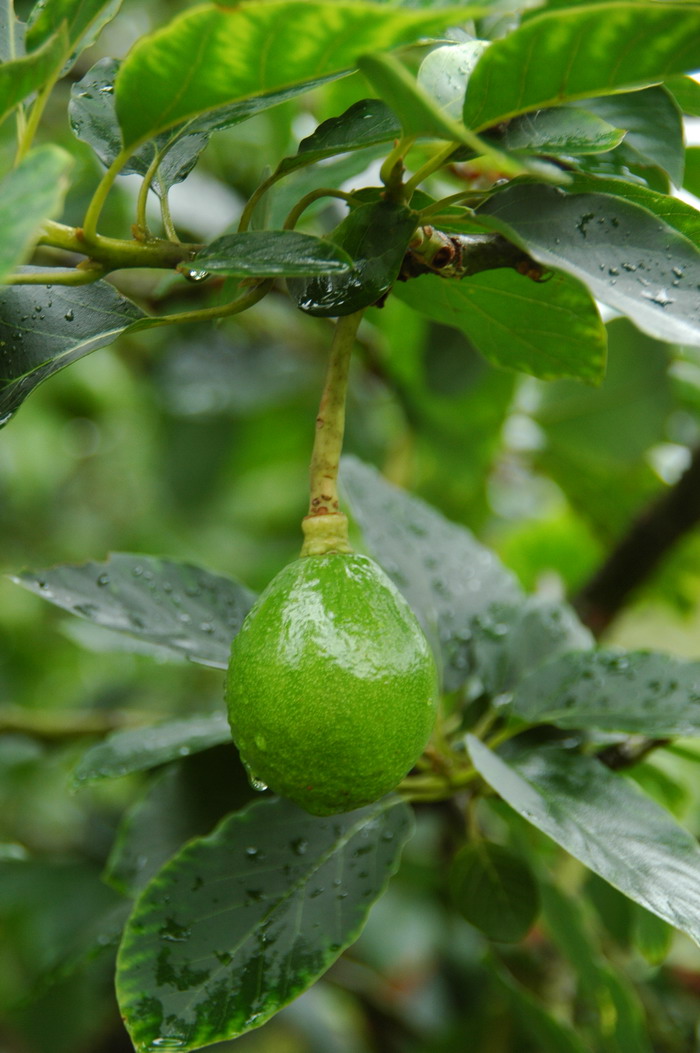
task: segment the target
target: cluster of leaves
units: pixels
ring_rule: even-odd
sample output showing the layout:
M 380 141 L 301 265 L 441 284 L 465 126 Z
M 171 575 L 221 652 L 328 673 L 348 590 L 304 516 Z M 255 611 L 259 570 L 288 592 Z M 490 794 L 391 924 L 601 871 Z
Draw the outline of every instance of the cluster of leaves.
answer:
M 383 893 L 413 826 L 410 804 L 470 792 L 472 810 L 490 788 L 520 816 L 638 904 L 639 943 L 652 959 L 665 952 L 673 925 L 698 940 L 700 852 L 695 840 L 666 810 L 603 760 L 627 736 L 697 736 L 700 731 L 700 665 L 657 653 L 598 650 L 570 607 L 526 596 L 508 570 L 465 529 L 449 522 L 427 505 L 391 486 L 359 461 L 346 459 L 342 473 L 347 500 L 370 550 L 409 598 L 441 655 L 443 681 L 449 702 L 440 775 L 408 779 L 404 796 L 392 795 L 365 809 L 328 819 L 313 818 L 285 801 L 266 796 L 251 803 L 229 743 L 225 764 L 240 803 L 218 801 L 203 814 L 191 806 L 162 823 L 167 808 L 180 801 L 176 763 L 124 817 L 104 877 L 127 900 L 111 899 L 89 934 L 98 946 L 120 940 L 116 971 L 119 1005 L 137 1049 L 191 1049 L 240 1035 L 261 1024 L 317 979 L 357 937 L 371 904 Z M 21 574 L 18 583 L 110 633 L 213 667 L 226 668 L 229 645 L 254 597 L 245 587 L 186 564 L 119 553 L 108 561 Z M 546 881 L 540 856 L 522 837 L 509 847 L 475 832 L 454 857 L 449 884 L 458 910 L 491 941 L 516 941 L 525 935 L 540 914 L 572 909 Z M 86 751 L 74 772 L 76 787 L 161 766 L 229 742 L 228 724 L 220 711 L 117 733 Z M 580 1049 L 575 1033 L 538 1007 L 534 1034 L 551 1029 L 557 1049 Z M 218 808 L 220 818 L 213 832 L 201 836 Z M 91 950 L 82 945 L 72 964 Z M 481 738 L 468 731 L 477 721 Z

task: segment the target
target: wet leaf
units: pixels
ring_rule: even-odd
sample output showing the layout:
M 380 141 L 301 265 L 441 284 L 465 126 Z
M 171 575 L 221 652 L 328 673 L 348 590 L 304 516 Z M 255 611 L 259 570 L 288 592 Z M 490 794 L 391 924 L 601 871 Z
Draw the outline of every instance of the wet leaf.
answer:
M 173 656 L 185 657 L 197 663 L 227 669 L 231 641 L 239 629 L 255 598 L 252 592 L 238 583 L 190 564 L 128 553 L 113 553 L 106 562 L 59 566 L 43 571 L 25 571 L 11 579 L 52 603 L 101 626 L 168 648 Z
M 391 109 L 381 99 L 364 99 L 354 104 L 338 117 L 329 119 L 320 124 L 312 134 L 300 142 L 297 154 L 283 159 L 277 167 L 277 174 L 288 174 L 296 169 L 334 155 L 392 141 L 401 135 L 401 126 Z
M 700 196 L 700 146 L 687 147 L 685 162 L 685 171 L 683 183 L 684 188 L 696 196 Z M 699 217 L 699 227 L 700 225 L 700 215 Z
M 114 18 L 121 6 L 122 0 L 44 0 L 40 0 L 32 9 L 27 23 L 26 40 L 27 47 L 31 52 L 43 44 L 64 25 L 67 33 L 67 49 L 70 57 L 63 71 L 67 70 L 79 53 L 93 44 L 106 24 Z
M 407 207 L 381 200 L 360 205 L 353 209 L 337 228 L 328 235 L 328 240 L 349 255 L 354 263 L 351 269 L 339 275 L 328 275 L 289 281 L 289 292 L 303 311 L 316 316 L 333 317 L 349 314 L 376 303 L 390 289 L 398 274 L 409 242 L 418 224 L 418 215 Z
M 567 193 L 555 188 L 519 184 L 506 188 L 491 199 L 479 210 L 478 216 L 490 221 L 489 225 L 518 243 L 542 263 L 561 269 L 585 282 L 595 297 L 631 318 L 641 330 L 664 341 L 700 346 L 700 248 L 644 208 L 618 197 L 595 193 Z
M 448 879 L 452 901 L 464 918 L 493 941 L 517 942 L 525 935 L 535 921 L 539 908 L 539 898 L 537 884 L 526 862 L 506 847 L 486 841 L 478 840 L 467 844 L 457 853 L 452 862 Z
M 289 230 L 260 230 L 222 236 L 198 253 L 193 262 L 197 267 L 212 273 L 246 276 L 294 276 L 317 275 L 348 272 L 352 265 L 352 260 L 348 254 L 329 240 Z
M 624 2 L 613 1 L 602 5 L 583 5 L 536 15 L 504 38 L 495 41 L 485 52 L 470 78 L 463 114 L 465 124 L 478 131 L 528 111 L 558 105 L 565 101 L 588 98 L 627 89 L 632 90 L 654 84 L 673 74 L 691 72 L 700 68 L 700 10 L 683 4 Z
M 0 5 L 0 63 L 7 63 L 25 54 L 24 39 L 26 28 L 25 23 L 18 20 L 15 14 L 13 0 L 4 0 Z
M 513 698 L 513 711 L 529 723 L 551 723 L 564 728 L 586 728 L 644 734 L 652 736 L 681 735 L 689 736 L 700 735 L 700 662 L 687 662 L 669 655 L 650 652 L 620 652 L 602 650 L 563 655 L 535 670 L 518 685 Z
M 17 285 L 0 288 L 0 426 L 7 422 L 35 387 L 50 376 L 93 351 L 110 343 L 135 321 L 145 317 L 138 307 L 116 292 L 112 285 L 99 281 L 90 285 L 76 287 L 62 286 Z
M 435 48 L 429 53 L 420 65 L 417 78 L 418 84 L 446 116 L 460 122 L 468 80 L 478 60 L 489 45 L 488 41 L 476 40 L 460 43 L 453 43 Z
M 63 25 L 57 33 L 39 48 L 28 55 L 6 61 L 0 65 L 0 122 L 29 95 L 38 90 L 46 83 L 58 76 L 67 50 L 67 36 Z
M 555 107 L 520 116 L 508 123 L 497 142 L 509 151 L 560 156 L 570 156 L 594 154 L 613 149 L 622 141 L 626 133 L 624 129 L 585 109 L 582 103 L 581 108 Z
M 46 145 L 33 149 L 17 168 L 10 171 L 0 182 L 0 227 L 3 233 L 0 242 L 0 283 L 17 264 L 24 262 L 40 229 L 43 220 L 53 217 L 60 208 L 68 186 L 67 174 L 72 162 L 70 156 L 58 147 Z M 0 376 L 6 373 L 7 345 L 0 342 Z
M 531 670 L 562 653 L 577 650 L 583 651 L 593 646 L 593 637 L 567 604 L 546 600 L 537 596 L 528 596 L 523 603 L 515 605 L 495 604 L 472 620 L 471 666 L 489 694 L 498 694 L 510 690 Z
M 630 166 L 656 166 L 666 172 L 673 183 L 679 187 L 682 183 L 684 156 L 684 133 L 680 110 L 668 92 L 658 85 L 641 91 L 617 94 L 588 100 L 571 108 L 577 110 L 580 106 L 584 108 L 581 112 L 589 111 L 604 121 L 626 131 L 624 141 L 617 154 L 622 161 Z
M 170 721 L 148 727 L 114 732 L 104 740 L 89 748 L 81 759 L 73 775 L 74 785 L 81 786 L 107 778 L 115 778 L 156 767 L 167 762 L 231 741 L 230 729 L 224 711 L 202 715 Z
M 467 744 L 473 763 L 483 778 L 513 809 L 615 887 L 698 942 L 700 938 L 700 847 L 692 836 L 664 810 L 623 777 L 614 773 L 593 758 L 553 749 L 527 755 L 509 764 L 470 734 Z
M 509 268 L 497 268 L 457 280 L 428 275 L 395 286 L 392 293 L 412 308 L 442 324 L 452 325 L 464 332 L 486 359 L 496 365 L 529 373 L 543 379 L 573 377 L 593 382 L 599 382 L 605 371 L 607 337 L 603 324 L 591 296 L 581 284 L 567 275 L 556 274 L 544 282 L 535 282 Z
M 98 61 L 71 90 L 69 113 L 72 131 L 77 138 L 91 146 L 103 164 L 108 168 L 122 149 L 122 137 L 115 109 L 114 84 L 121 63 L 111 58 L 105 58 Z M 143 144 L 127 162 L 122 170 L 123 174 L 135 173 L 142 176 L 146 175 L 157 153 L 163 154 L 152 186 L 156 193 L 163 197 L 172 186 L 185 179 L 195 165 L 209 138 L 206 132 L 188 132 L 180 126 Z
M 514 576 L 502 566 L 495 555 L 479 543 L 465 527 L 450 522 L 422 501 L 396 488 L 382 478 L 376 470 L 351 457 L 344 457 L 341 469 L 341 481 L 349 509 L 361 528 L 367 549 L 397 585 L 413 608 L 436 651 L 441 654 L 444 686 L 449 691 L 456 689 L 469 675 L 471 623 L 476 616 L 485 612 L 494 602 L 517 603 L 522 595 Z
M 326 819 L 314 818 L 283 800 L 261 801 L 225 819 L 211 836 L 190 842 L 145 888 L 127 925 L 118 958 L 117 990 L 119 1002 L 136 1050 L 180 1049 L 184 1051 L 235 1037 L 261 1024 L 315 981 L 358 935 L 371 904 L 383 891 L 411 829 L 411 810 L 397 798 L 387 798 L 366 808 Z
M 454 6 L 431 12 L 397 9 L 382 4 L 312 0 L 272 1 L 262 4 L 245 0 L 229 10 L 213 4 L 203 4 L 178 16 L 164 28 L 142 38 L 126 57 L 116 83 L 117 110 L 126 145 L 136 144 L 186 120 L 197 117 L 214 117 L 223 108 L 283 92 L 270 105 L 298 89 L 305 90 L 321 78 L 340 75 L 353 69 L 357 55 L 391 48 L 439 31 L 468 17 L 474 8 Z

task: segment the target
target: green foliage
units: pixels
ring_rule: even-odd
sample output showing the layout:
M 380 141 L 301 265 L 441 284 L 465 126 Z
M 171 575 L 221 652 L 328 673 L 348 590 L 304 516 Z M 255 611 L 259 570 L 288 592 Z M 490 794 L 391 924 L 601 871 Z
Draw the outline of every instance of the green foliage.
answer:
M 0 425 L 0 516 L 6 577 L 0 584 L 0 924 L 0 1045 L 10 1053 L 112 1053 L 128 1042 L 113 996 L 137 1051 L 186 1051 L 240 1037 L 251 1053 L 422 1052 L 469 1048 L 516 1053 L 687 1053 L 695 1041 L 700 936 L 698 574 L 700 351 L 700 152 L 686 116 L 700 116 L 700 6 L 647 0 L 460 5 L 424 0 L 247 0 L 235 5 L 89 0 L 0 1 Z M 368 552 L 403 594 L 434 651 L 443 690 L 435 730 L 423 755 L 424 723 L 367 807 L 326 817 L 298 809 L 290 772 L 305 785 L 321 767 L 362 783 L 385 764 L 392 739 L 404 734 L 411 686 L 388 668 L 376 599 L 365 581 L 333 598 L 351 680 L 333 682 L 323 661 L 312 670 L 327 724 L 307 723 L 311 690 L 280 664 L 278 646 L 231 672 L 227 689 L 240 755 L 230 738 L 222 676 L 257 594 L 297 553 L 312 436 L 342 435 L 345 395 L 336 376 L 318 402 L 333 318 L 360 315 L 349 381 L 341 486 L 355 548 Z M 263 684 L 285 749 L 274 795 L 246 774 L 260 719 L 239 735 L 241 710 Z M 369 732 L 340 757 L 335 734 L 348 713 Z M 358 669 L 374 654 L 371 693 L 351 707 Z M 338 455 L 321 474 L 334 487 Z

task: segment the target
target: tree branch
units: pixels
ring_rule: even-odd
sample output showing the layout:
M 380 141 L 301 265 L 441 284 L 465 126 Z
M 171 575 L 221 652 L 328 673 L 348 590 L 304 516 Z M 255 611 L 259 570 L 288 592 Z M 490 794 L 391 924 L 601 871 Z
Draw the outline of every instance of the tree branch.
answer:
M 665 556 L 681 539 L 700 522 L 700 447 L 694 451 L 690 465 L 677 483 L 641 513 L 590 581 L 585 584 L 572 599 L 572 604 L 583 621 L 598 638 L 617 616 L 631 594 L 649 578 Z

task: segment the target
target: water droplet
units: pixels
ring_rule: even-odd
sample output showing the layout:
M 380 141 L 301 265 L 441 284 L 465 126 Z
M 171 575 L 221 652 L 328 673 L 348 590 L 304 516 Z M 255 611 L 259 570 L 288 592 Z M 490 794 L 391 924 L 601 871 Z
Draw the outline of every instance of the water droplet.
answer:
M 322 887 L 318 887 L 309 892 L 309 898 L 316 898 L 324 893 L 325 889 Z
M 209 278 L 209 272 L 202 270 L 196 270 L 192 269 L 184 273 L 185 278 L 192 283 L 196 283 L 204 281 Z
M 110 582 L 110 578 L 107 573 L 103 573 L 98 576 L 96 582 L 98 586 L 107 586 Z
M 183 942 L 190 938 L 191 932 L 189 927 L 180 924 L 173 918 L 167 918 L 164 924 L 159 931 L 160 938 L 170 942 Z
M 264 897 L 264 893 L 262 889 L 247 889 L 246 894 L 250 900 L 257 902 L 261 901 Z
M 254 736 L 254 740 L 257 747 L 262 751 L 266 750 L 267 744 L 265 737 L 259 733 Z
M 672 272 L 677 279 L 682 279 L 684 275 L 684 271 L 683 267 L 677 266 L 672 267 Z
M 608 274 L 611 276 L 615 276 L 619 275 L 620 271 L 617 267 L 609 267 L 608 270 Z
M 667 289 L 663 288 L 655 292 L 650 291 L 645 289 L 641 292 L 643 297 L 660 306 L 665 307 L 673 304 L 674 298 L 670 296 Z
M 248 846 L 245 850 L 245 855 L 250 859 L 256 859 L 259 857 L 260 853 L 258 848 L 254 846 Z
M 161 1052 L 161 1051 L 178 1050 L 182 1049 L 185 1045 L 185 1040 L 174 1036 L 165 1036 L 154 1040 L 147 1049 Z
M 140 565 L 136 565 L 132 570 L 132 576 L 137 577 L 141 577 L 143 574 L 143 567 Z
M 251 788 L 257 792 L 263 792 L 267 790 L 268 786 L 265 782 L 258 778 L 248 770 L 248 780 Z
M 214 627 L 212 623 L 206 621 L 201 623 L 200 624 L 200 630 L 205 633 L 210 634 L 214 632 Z
M 299 856 L 303 856 L 307 851 L 309 847 L 309 843 L 306 839 L 298 838 L 291 842 L 292 851 Z
M 86 617 L 91 617 L 97 612 L 98 608 L 95 604 L 87 603 L 75 605 L 73 608 L 74 612 L 81 614 Z
M 622 267 L 626 272 L 633 273 L 637 271 L 637 266 L 631 263 L 623 262 Z

